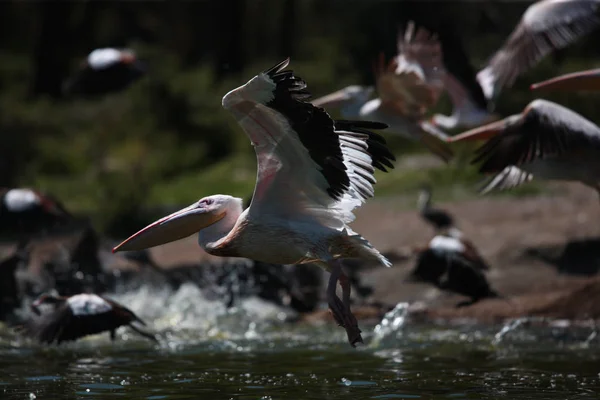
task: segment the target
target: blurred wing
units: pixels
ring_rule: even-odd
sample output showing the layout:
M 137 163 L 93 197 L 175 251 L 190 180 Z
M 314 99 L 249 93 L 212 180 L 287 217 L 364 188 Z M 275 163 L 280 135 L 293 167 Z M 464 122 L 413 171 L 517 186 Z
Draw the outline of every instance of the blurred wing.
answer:
M 479 171 L 495 173 L 502 171 L 509 166 L 517 166 L 534 161 L 536 159 L 543 159 L 561 154 L 567 151 L 590 145 L 600 147 L 600 128 L 580 115 L 567 108 L 545 100 L 536 100 L 529 104 L 520 116 L 513 116 L 505 119 L 506 127 L 504 131 L 491 139 L 478 150 L 473 163 L 483 162 Z
M 506 190 L 514 188 L 533 179 L 533 175 L 522 170 L 515 166 L 508 166 L 485 182 L 479 190 L 480 194 L 486 194 L 493 190 Z
M 375 67 L 375 74 L 377 91 L 383 107 L 390 111 L 416 120 L 422 118 L 430 107 L 436 102 L 439 94 L 426 83 L 424 75 L 419 66 L 407 66 L 398 72 L 398 59 L 392 59 L 386 66 L 382 53 Z
M 519 75 L 536 64 L 544 57 L 554 50 L 564 48 L 590 32 L 600 25 L 600 17 L 597 12 L 600 4 L 597 0 L 576 0 L 568 1 L 544 0 L 534 4 L 527 9 L 520 22 L 500 50 L 496 52 L 489 62 L 485 69 L 479 72 L 478 78 L 487 97 L 492 98 L 496 96 L 502 86 L 511 85 Z
M 443 84 L 441 80 L 445 73 L 443 61 L 441 44 L 436 35 L 432 34 L 423 27 L 419 27 L 414 34 L 414 23 L 410 21 L 407 28 L 404 33 L 398 36 L 398 64 L 397 73 L 411 65 L 417 65 L 422 72 L 427 83 L 441 91 Z

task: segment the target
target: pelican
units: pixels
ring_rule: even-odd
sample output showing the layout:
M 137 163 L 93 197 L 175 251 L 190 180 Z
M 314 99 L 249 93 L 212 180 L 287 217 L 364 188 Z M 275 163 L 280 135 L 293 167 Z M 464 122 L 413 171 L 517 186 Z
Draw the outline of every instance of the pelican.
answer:
M 552 51 L 566 47 L 597 28 L 600 24 L 600 0 L 543 0 L 535 3 L 527 8 L 519 23 L 501 48 L 493 55 L 485 68 L 479 72 L 478 77 L 487 98 L 496 98 L 501 88 L 512 84 L 518 76 L 535 65 Z
M 362 258 L 390 266 L 390 262 L 365 239 L 347 226 L 354 218 L 352 210 L 374 195 L 374 169 L 393 168 L 394 157 L 387 148 L 383 138 L 368 129 L 384 129 L 386 124 L 363 121 L 333 121 L 323 109 L 314 106 L 306 101 L 310 96 L 304 81 L 285 68 L 289 65 L 289 58 L 251 79 L 246 84 L 227 93 L 222 100 L 223 107 L 232 113 L 253 144 L 258 160 L 257 182 L 249 209 L 242 210 L 243 199 L 225 195 L 208 196 L 189 206 L 155 222 L 130 237 L 112 251 L 138 250 L 177 240 L 198 232 L 198 242 L 203 249 L 212 255 L 242 257 L 273 264 L 298 264 L 316 262 L 331 273 L 327 290 L 328 304 L 337 322 L 345 328 L 351 345 L 362 341 L 357 322 L 350 309 L 350 291 L 349 280 L 342 270 L 341 258 Z M 336 296 L 336 287 L 338 279 L 342 288 L 343 301 Z
M 436 114 L 429 120 L 432 124 L 445 130 L 450 130 L 463 127 L 470 128 L 500 119 L 493 111 L 494 105 L 492 99 L 485 96 L 481 83 L 477 80 L 475 69 L 468 58 L 461 39 L 457 34 L 454 26 L 449 29 L 442 27 L 438 32 L 440 38 L 441 52 L 443 56 L 443 64 L 438 72 L 444 89 L 450 98 L 453 109 L 451 115 Z
M 502 120 L 466 132 L 448 139 L 451 142 L 484 139 L 490 139 L 478 151 L 473 163 L 481 162 L 480 173 L 495 174 L 483 189 L 484 193 L 494 189 L 505 189 L 514 187 L 531 180 L 535 176 L 544 179 L 578 181 L 600 192 L 600 127 L 568 108 L 546 100 L 538 99 L 528 104 L 522 113 L 510 116 Z
M 596 91 L 600 90 L 600 69 L 592 69 L 563 75 L 544 81 L 530 85 L 532 90 L 554 90 L 577 91 Z
M 384 122 L 389 126 L 388 131 L 403 135 L 410 139 L 420 141 L 431 151 L 445 161 L 449 161 L 453 153 L 444 142 L 446 134 L 424 119 L 426 111 L 437 103 L 442 88 L 439 73 L 443 69 L 438 41 L 421 27 L 414 35 L 414 24 L 411 23 L 403 36 L 399 35 L 398 44 L 399 54 L 386 65 L 382 54 L 375 66 L 375 75 L 378 98 L 369 100 L 374 88 L 352 85 L 312 101 L 315 106 L 327 108 L 340 107 L 343 118 L 356 118 Z
M 63 87 L 63 91 L 67 94 L 72 95 L 76 94 L 86 96 L 103 95 L 112 92 L 117 92 L 125 89 L 145 74 L 146 68 L 137 58 L 135 53 L 129 49 L 101 48 L 93 50 L 82 64 L 77 74 L 66 81 Z

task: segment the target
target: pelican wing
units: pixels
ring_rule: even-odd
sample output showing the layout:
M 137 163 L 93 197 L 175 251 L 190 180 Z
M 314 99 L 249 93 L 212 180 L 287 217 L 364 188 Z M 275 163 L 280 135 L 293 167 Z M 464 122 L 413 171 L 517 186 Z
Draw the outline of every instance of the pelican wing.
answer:
M 254 145 L 258 161 L 258 171 L 257 182 L 249 212 L 293 215 L 305 211 L 326 220 L 333 226 L 341 228 L 354 218 L 352 210 L 374 194 L 374 169 L 394 168 L 391 161 L 395 159 L 385 145 L 384 139 L 368 129 L 385 129 L 387 125 L 375 122 L 359 121 L 333 121 L 323 109 L 314 106 L 306 101 L 310 95 L 306 88 L 306 83 L 286 69 L 289 59 L 253 78 L 246 84 L 227 94 L 223 99 L 223 105 L 232 111 Z M 233 104 L 234 99 L 243 99 L 241 103 Z
M 398 37 L 398 55 L 386 65 L 383 54 L 380 54 L 379 60 L 374 67 L 375 73 L 377 90 L 384 108 L 413 119 L 421 119 L 428 110 L 436 104 L 443 88 L 442 78 L 444 74 L 441 47 L 437 37 L 421 27 L 415 32 L 413 23 L 411 20 L 405 32 Z
M 491 138 L 488 142 L 478 149 L 473 163 L 483 162 L 479 171 L 496 173 L 504 170 L 509 166 L 518 166 L 539 159 L 544 159 L 562 154 L 566 151 L 584 149 L 588 146 L 600 147 L 600 128 L 580 115 L 567 108 L 552 102 L 538 99 L 530 103 L 521 115 L 515 115 L 505 119 L 503 132 Z M 509 177 L 511 173 L 507 172 L 505 177 Z
M 600 16 L 598 12 L 600 4 L 599 0 L 544 0 L 531 5 L 523 15 L 520 22 L 500 50 L 493 55 L 486 68 L 479 72 L 478 79 L 487 97 L 494 98 L 501 87 L 512 84 L 519 75 L 537 63 L 548 54 L 554 50 L 564 48 L 590 32 L 600 25 Z
M 410 21 L 407 28 L 404 33 L 399 34 L 397 44 L 398 52 L 397 63 L 398 61 L 397 73 L 414 66 L 419 68 L 428 84 L 436 86 L 441 90 L 442 86 L 441 79 L 445 72 L 443 62 L 441 45 L 439 40 L 436 35 L 431 33 L 423 27 L 419 27 L 415 34 L 414 22 Z
M 482 195 L 496 189 L 503 190 L 511 189 L 520 185 L 533 179 L 533 175 L 524 171 L 516 166 L 508 166 L 485 182 L 479 191 Z

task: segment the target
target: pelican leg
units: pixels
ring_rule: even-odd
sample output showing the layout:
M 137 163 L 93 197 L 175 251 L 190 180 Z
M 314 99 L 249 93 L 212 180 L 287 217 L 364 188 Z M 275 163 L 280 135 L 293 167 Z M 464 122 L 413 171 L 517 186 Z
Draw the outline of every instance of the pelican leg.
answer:
M 360 334 L 361 332 L 358 326 L 357 321 L 350 309 L 350 287 L 348 278 L 343 273 L 340 262 L 336 260 L 329 263 L 331 273 L 327 289 L 327 296 L 328 304 L 334 318 L 338 324 L 346 329 L 348 340 L 351 345 L 355 348 L 355 343 L 359 342 L 364 343 Z M 339 280 L 342 287 L 344 301 L 340 300 L 336 293 L 337 281 Z

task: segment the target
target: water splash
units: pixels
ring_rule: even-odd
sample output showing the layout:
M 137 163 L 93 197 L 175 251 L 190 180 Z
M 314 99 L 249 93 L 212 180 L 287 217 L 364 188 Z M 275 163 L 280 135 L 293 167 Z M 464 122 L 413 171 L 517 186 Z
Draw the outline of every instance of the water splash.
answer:
M 385 314 L 381 322 L 375 326 L 373 333 L 373 338 L 370 346 L 378 346 L 383 340 L 395 334 L 395 338 L 401 333 L 401 329 L 404 325 L 409 307 L 409 303 L 405 302 L 397 304 L 393 309 Z

